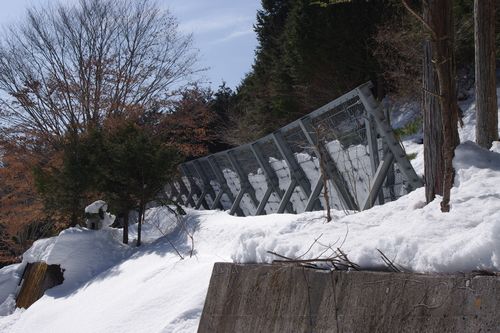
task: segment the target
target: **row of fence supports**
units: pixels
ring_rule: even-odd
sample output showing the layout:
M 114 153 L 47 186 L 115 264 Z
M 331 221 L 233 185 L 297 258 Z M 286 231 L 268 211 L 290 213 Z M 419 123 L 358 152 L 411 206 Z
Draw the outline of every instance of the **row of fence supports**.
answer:
M 327 149 L 316 133 L 319 129 L 314 127 L 310 118 L 307 116 L 300 119 L 299 122 L 301 128 L 307 140 L 313 149 L 319 162 L 325 165 L 326 170 L 320 170 L 320 172 L 326 172 L 326 178 L 331 181 L 333 186 L 339 195 L 345 209 L 350 210 L 359 210 L 355 200 L 348 189 L 348 188 L 344 179 L 330 155 Z M 321 174 L 310 197 L 306 206 L 306 211 L 311 211 L 313 207 L 311 202 L 317 200 L 322 190 L 328 184 L 324 184 L 322 175 Z
M 423 182 L 415 173 L 401 145 L 389 124 L 388 115 L 384 115 L 382 107 L 375 99 L 370 90 L 371 82 L 359 87 L 329 104 L 330 109 L 321 108 L 291 124 L 286 127 L 299 127 L 320 163 L 320 174 L 313 187 L 284 137 L 282 130 L 278 130 L 261 140 L 223 152 L 185 163 L 197 172 L 194 176 L 185 166 L 181 166 L 182 177 L 176 182 L 169 184 L 170 192 L 166 196 L 181 204 L 199 209 L 202 205 L 205 209 L 223 208 L 222 197 L 224 193 L 231 202 L 230 214 L 244 215 L 240 205 L 244 195 L 248 195 L 255 208 L 255 215 L 266 214 L 265 208 L 273 192 L 279 200 L 278 213 L 295 212 L 290 200 L 297 186 L 307 198 L 305 211 L 309 211 L 322 209 L 320 198 L 323 188 L 329 185 L 324 183 L 324 178 L 331 183 L 339 197 L 340 201 L 346 210 L 363 210 L 373 207 L 376 203 L 383 204 L 385 199 L 382 189 L 385 184 L 394 183 L 394 163 L 399 164 L 399 170 L 407 177 L 409 190 L 422 186 Z M 364 127 L 366 132 L 368 150 L 370 159 L 371 174 L 369 192 L 365 202 L 359 203 L 351 192 L 347 183 L 321 138 L 312 116 L 320 112 L 325 112 L 357 95 L 366 110 Z M 265 176 L 267 189 L 259 202 L 247 175 L 234 155 L 240 149 L 249 149 Z M 279 180 L 276 172 L 262 152 L 259 143 L 265 140 L 271 140 L 288 166 L 290 177 L 290 183 L 284 192 L 280 187 Z M 223 170 L 214 156 L 220 156 L 227 159 L 240 181 L 240 188 L 235 198 L 228 184 Z M 209 166 L 212 172 L 205 172 L 200 161 Z M 378 138 L 382 139 L 382 156 L 379 156 L 379 145 Z M 212 185 L 212 182 L 219 183 L 218 193 Z M 186 187 L 183 177 L 189 185 L 189 191 Z M 215 179 L 210 179 L 208 173 L 214 175 Z M 208 195 L 210 197 L 211 205 L 206 201 Z M 393 193 L 388 196 L 393 199 Z M 197 200 L 192 199 L 196 194 Z
M 253 143 L 248 145 L 252 152 L 264 174 L 266 179 L 267 187 L 266 191 L 261 201 L 258 206 L 256 211 L 256 215 L 260 215 L 264 214 L 264 210 L 267 203 L 272 193 L 274 192 L 280 201 L 283 201 L 284 194 L 279 185 L 279 181 L 278 177 L 273 169 L 270 165 L 268 160 L 265 159 L 257 143 Z M 293 213 L 293 211 L 290 207 L 290 203 L 289 205 L 285 205 L 284 210 L 286 209 L 289 213 Z

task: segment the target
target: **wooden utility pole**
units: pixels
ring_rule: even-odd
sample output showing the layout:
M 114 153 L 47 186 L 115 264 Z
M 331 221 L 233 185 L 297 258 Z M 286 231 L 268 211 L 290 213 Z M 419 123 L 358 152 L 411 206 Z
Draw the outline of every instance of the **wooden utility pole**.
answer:
M 474 19 L 475 61 L 476 115 L 476 143 L 483 147 L 489 149 L 494 141 L 499 140 L 498 129 L 498 116 L 496 86 L 496 67 L 495 44 L 495 0 L 474 0 Z

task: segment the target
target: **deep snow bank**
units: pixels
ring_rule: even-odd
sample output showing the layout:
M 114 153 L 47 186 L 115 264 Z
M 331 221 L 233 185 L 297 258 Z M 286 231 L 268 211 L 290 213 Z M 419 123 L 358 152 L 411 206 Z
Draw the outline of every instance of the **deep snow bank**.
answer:
M 345 216 L 340 212 L 334 212 L 334 223 L 324 224 L 320 217 L 321 213 L 313 213 L 303 214 L 283 225 L 276 223 L 271 226 L 246 231 L 241 233 L 237 248 L 232 257 L 235 262 L 271 262 L 274 257 L 266 251 L 273 251 L 292 258 L 298 257 L 309 250 L 306 257 L 315 258 L 330 247 L 340 247 L 348 254 L 350 259 L 367 268 L 374 267 L 383 264 L 377 249 L 383 251 L 390 259 L 411 270 L 421 272 L 445 272 L 468 271 L 476 269 L 500 270 L 500 177 L 500 154 L 482 149 L 468 141 L 457 149 L 455 163 L 457 170 L 455 185 L 452 191 L 452 212 L 443 215 L 439 208 L 439 198 L 428 205 L 424 205 L 424 188 L 419 189 L 398 200 L 364 212 Z M 326 251 L 323 256 L 328 256 L 332 251 Z M 312 244 L 319 237 L 319 241 Z
M 195 332 L 200 317 L 213 263 L 222 261 L 249 262 L 270 262 L 275 258 L 266 251 L 272 251 L 291 257 L 311 258 L 320 255 L 329 256 L 328 247 L 341 247 L 351 260 L 367 268 L 383 265 L 377 249 L 381 250 L 393 261 L 409 269 L 420 272 L 452 272 L 479 269 L 500 270 L 500 154 L 482 149 L 471 143 L 464 143 L 457 150 L 455 164 L 457 171 L 455 186 L 452 191 L 451 212 L 446 214 L 439 213 L 439 199 L 424 206 L 424 190 L 420 189 L 396 201 L 361 213 L 348 215 L 333 210 L 334 221 L 326 224 L 322 212 L 245 217 L 230 216 L 227 212 L 188 210 L 187 224 L 195 233 L 196 256 L 180 260 L 163 234 L 185 255 L 190 251 L 190 243 L 185 234 L 172 225 L 172 219 L 162 207 L 148 211 L 147 227 L 143 228 L 150 243 L 138 249 L 120 244 L 117 230 L 90 231 L 85 229 L 69 229 L 56 238 L 38 241 L 26 254 L 25 260 L 45 260 L 51 263 L 62 263 L 69 280 L 62 285 L 54 288 L 27 310 L 16 310 L 12 315 L 0 318 L 0 332 L 65 332 L 69 330 L 76 332 Z
M 31 248 L 23 255 L 23 263 L 44 261 L 48 264 L 59 264 L 64 271 L 64 279 L 63 287 L 57 288 L 58 293 L 63 294 L 73 291 L 91 278 L 97 275 L 110 267 L 115 265 L 127 255 L 129 248 L 121 243 L 121 231 L 114 229 L 108 229 L 96 232 L 83 228 L 70 228 L 61 232 L 59 236 L 46 239 L 35 242 Z
M 63 265 L 66 270 L 64 284 L 48 291 L 43 297 L 27 310 L 17 310 L 11 315 L 0 317 L 0 332 L 196 332 L 214 262 L 270 262 L 275 258 L 266 251 L 272 251 L 291 257 L 311 258 L 321 254 L 329 256 L 328 247 L 341 247 L 352 260 L 365 267 L 377 267 L 383 263 L 376 249 L 383 251 L 391 260 L 410 269 L 421 272 L 452 272 L 479 269 L 500 270 L 500 152 L 500 143 L 496 143 L 490 152 L 467 142 L 458 147 L 454 164 L 457 170 L 451 201 L 452 211 L 443 215 L 439 209 L 439 198 L 425 207 L 424 189 L 419 189 L 396 201 L 361 213 L 348 215 L 339 211 L 332 211 L 333 223 L 324 223 L 323 212 L 245 217 L 235 217 L 219 211 L 188 211 L 186 223 L 194 232 L 196 255 L 189 259 L 190 241 L 175 225 L 175 221 L 165 208 L 155 208 L 147 211 L 143 238 L 146 244 L 140 248 L 122 245 L 120 232 L 112 229 L 93 231 L 78 228 L 66 230 L 58 237 L 37 241 L 24 257 L 24 262 L 42 260 Z M 24 264 L 0 268 L 0 316 L 11 312 L 14 292 Z M 474 140 L 475 111 L 473 102 L 468 101 L 461 106 L 465 111 L 465 127 L 459 130 L 462 141 Z M 418 174 L 423 175 L 423 146 L 411 140 L 403 141 L 407 153 L 415 153 L 416 157 L 411 161 Z M 186 257 L 183 261 L 173 252 L 169 239 Z M 135 237 L 135 228 L 131 227 L 131 239 Z

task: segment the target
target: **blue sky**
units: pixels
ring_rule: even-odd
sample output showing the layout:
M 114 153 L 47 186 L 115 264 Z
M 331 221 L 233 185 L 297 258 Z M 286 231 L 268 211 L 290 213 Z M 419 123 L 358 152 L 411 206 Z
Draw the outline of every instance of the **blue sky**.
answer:
M 205 78 L 215 89 L 224 79 L 232 89 L 239 83 L 246 73 L 250 71 L 254 56 L 254 51 L 257 43 L 253 27 L 255 20 L 256 12 L 260 7 L 260 0 L 156 0 L 159 4 L 170 10 L 179 19 L 179 29 L 185 33 L 193 33 L 194 39 L 194 46 L 200 50 L 200 67 L 209 67 L 204 74 Z M 8 24 L 22 19 L 26 8 L 34 5 L 38 6 L 48 2 L 59 2 L 55 0 L 1 0 L 2 9 L 0 13 L 0 24 Z M 76 0 L 66 0 L 65 3 L 78 1 Z

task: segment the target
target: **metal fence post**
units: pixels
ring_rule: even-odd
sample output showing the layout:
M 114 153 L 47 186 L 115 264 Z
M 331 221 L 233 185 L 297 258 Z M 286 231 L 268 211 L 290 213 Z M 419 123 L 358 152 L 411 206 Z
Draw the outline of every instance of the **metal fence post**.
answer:
M 218 195 L 216 199 L 216 200 L 220 201 L 221 197 L 224 192 L 228 197 L 231 202 L 231 204 L 233 207 L 235 200 L 234 196 L 232 193 L 228 185 L 223 173 L 213 155 L 207 157 L 207 160 L 212 168 L 216 177 L 218 181 L 221 186 L 221 191 Z M 234 209 L 236 213 L 241 216 L 244 216 L 243 211 L 242 213 L 241 208 L 238 207 Z M 232 211 L 232 207 L 231 208 Z
M 418 177 L 406 156 L 405 152 L 401 146 L 394 133 L 387 121 L 381 109 L 381 105 L 377 103 L 370 90 L 370 86 L 366 84 L 357 88 L 360 98 L 367 111 L 372 115 L 373 115 L 377 125 L 379 134 L 383 137 L 393 155 L 401 170 L 405 175 L 408 178 L 410 189 L 423 186 L 423 181 Z
M 226 152 L 226 156 L 234 170 L 237 174 L 240 181 L 240 192 L 242 192 L 241 198 L 233 203 L 233 206 L 239 207 L 242 198 L 244 193 L 248 194 L 253 202 L 255 208 L 257 208 L 259 203 L 255 195 L 255 190 L 248 180 L 248 176 L 244 173 L 237 161 L 232 154 L 234 153 L 231 150 Z M 230 214 L 234 214 L 236 207 L 232 208 Z M 240 197 L 240 193 L 238 193 L 237 198 Z
M 202 197 L 205 201 L 206 203 L 205 197 L 207 194 L 210 195 L 213 204 L 215 201 L 216 195 L 214 190 L 210 183 L 210 179 L 206 176 L 206 174 L 203 169 L 199 164 L 199 161 L 194 160 L 196 161 L 192 161 L 192 164 L 201 180 L 202 180 L 203 186 L 203 190 Z M 200 200 L 197 204 L 197 210 L 200 206 L 202 202 Z M 206 202 L 208 208 L 206 209 L 215 209 L 211 207 Z
M 285 160 L 289 168 L 290 172 L 291 179 L 296 180 L 291 182 L 289 187 L 285 193 L 285 195 L 282 201 L 288 196 L 288 203 L 294 188 L 298 185 L 302 190 L 308 199 L 311 195 L 311 185 L 304 172 L 295 158 L 292 152 L 286 143 L 281 132 L 278 130 L 271 135 L 276 145 L 282 156 Z M 280 208 L 284 209 L 280 202 Z M 284 211 L 279 211 L 280 214 Z
M 198 200 L 194 202 L 195 204 L 195 209 L 199 209 L 202 204 L 205 209 L 210 209 L 206 199 L 207 190 L 204 182 L 202 176 L 194 177 L 187 167 L 190 164 L 198 174 L 195 167 L 194 168 L 194 163 L 187 162 L 181 165 L 181 169 L 188 179 L 190 181 L 191 187 L 195 189 L 194 193 L 198 196 Z M 196 182 L 195 179 L 196 178 L 202 183 L 201 190 Z
M 373 115 L 368 112 L 366 114 L 365 125 L 369 151 L 370 155 L 370 159 L 372 175 L 372 179 L 376 179 L 375 175 L 378 170 L 380 161 L 379 156 L 378 144 L 377 137 L 377 132 L 375 127 L 376 125 Z M 384 200 L 383 193 L 379 192 L 377 200 L 379 204 L 383 204 Z M 373 183 L 369 185 L 373 188 Z
M 378 197 L 383 194 L 381 190 L 382 186 L 390 167 L 394 164 L 394 155 L 389 151 L 384 157 L 384 159 L 377 169 L 373 177 L 373 183 L 371 186 L 368 196 L 365 201 L 362 205 L 362 210 L 370 209 L 375 203 Z
M 173 182 L 169 184 L 171 189 L 172 195 L 171 194 L 172 200 L 174 200 L 178 203 L 182 205 L 185 205 L 184 201 L 181 194 L 177 189 L 175 186 L 174 182 Z
M 190 189 L 188 195 L 188 201 L 194 209 L 195 207 L 196 209 L 196 203 L 193 198 L 194 193 L 195 194 L 199 196 L 200 192 L 199 188 L 198 187 L 192 179 L 192 178 L 189 174 L 184 165 L 180 165 L 181 172 L 187 180 L 189 184 Z M 182 175 L 181 177 L 181 182 L 182 180 Z
M 179 177 L 177 181 L 178 185 L 179 183 L 180 191 L 181 196 L 182 194 L 186 196 L 186 200 L 184 202 L 186 206 L 192 205 L 193 209 L 195 205 L 193 200 L 190 197 L 190 192 L 187 188 L 182 178 L 183 177 Z
M 327 149 L 316 134 L 310 118 L 306 116 L 300 119 L 299 123 L 309 143 L 313 148 L 318 159 L 322 158 L 326 159 L 325 161 L 327 176 L 332 182 L 333 185 L 348 210 L 359 210 L 358 206 L 354 198 L 350 192 L 342 175 L 339 171 L 335 163 L 331 157 Z M 315 188 L 325 186 L 320 175 L 318 182 Z M 321 188 L 315 191 L 319 195 Z M 319 147 L 322 151 L 318 151 Z
M 249 145 L 254 155 L 266 178 L 266 182 L 268 187 L 262 199 L 257 208 L 256 215 L 262 215 L 265 207 L 273 191 L 281 201 L 283 197 L 283 192 L 279 186 L 279 181 L 278 177 L 275 172 L 270 165 L 268 160 L 265 159 L 257 143 L 253 143 Z M 290 207 L 287 206 L 287 210 L 291 213 Z
M 170 190 L 170 194 L 167 192 L 169 187 L 171 187 L 172 186 L 168 183 L 164 185 L 163 190 L 159 196 L 162 198 L 166 198 L 169 201 L 174 201 L 173 198 L 172 190 Z

